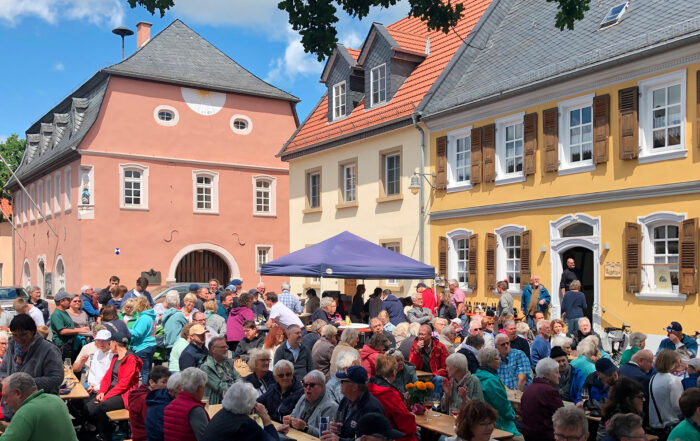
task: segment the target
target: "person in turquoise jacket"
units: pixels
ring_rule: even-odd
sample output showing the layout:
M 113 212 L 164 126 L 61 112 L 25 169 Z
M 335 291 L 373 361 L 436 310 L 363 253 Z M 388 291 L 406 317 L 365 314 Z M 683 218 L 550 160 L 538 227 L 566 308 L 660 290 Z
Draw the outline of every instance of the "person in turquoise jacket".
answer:
M 155 329 L 155 313 L 145 296 L 137 298 L 135 309 L 140 314 L 131 331 L 130 349 L 134 352 L 136 356 L 142 360 L 143 364 L 141 371 L 141 380 L 143 384 L 148 384 L 148 378 L 156 348 Z
M 485 400 L 490 405 L 498 412 L 498 418 L 495 424 L 497 428 L 511 433 L 515 436 L 520 436 L 515 424 L 515 419 L 516 415 L 510 403 L 504 383 L 497 374 L 501 361 L 498 351 L 492 347 L 485 347 L 478 351 L 478 359 L 480 367 L 474 375 L 479 379 Z
M 167 308 L 162 316 L 161 321 L 164 333 L 164 344 L 169 352 L 179 337 L 183 327 L 189 322 L 182 312 L 177 309 L 179 306 L 179 295 L 176 291 L 172 291 L 166 294 L 166 304 Z
M 28 373 L 20 372 L 7 377 L 2 383 L 2 393 L 3 399 L 15 412 L 10 425 L 6 428 L 4 433 L 0 436 L 0 440 L 12 440 L 43 441 L 49 438 L 53 441 L 77 441 L 76 431 L 73 427 L 70 415 L 67 407 L 57 395 L 46 393 L 42 390 L 38 390 L 33 378 Z

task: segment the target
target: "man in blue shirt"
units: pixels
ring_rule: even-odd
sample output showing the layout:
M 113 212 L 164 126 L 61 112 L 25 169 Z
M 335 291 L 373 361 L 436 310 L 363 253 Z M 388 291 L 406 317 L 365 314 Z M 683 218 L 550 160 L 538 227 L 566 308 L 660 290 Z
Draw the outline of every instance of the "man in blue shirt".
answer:
M 144 277 L 139 277 L 136 281 L 136 287 L 125 294 L 122 300 L 121 304 L 123 305 L 128 299 L 133 298 L 137 298 L 141 296 L 141 295 L 145 295 L 147 298 L 152 308 L 154 304 L 151 294 L 146 290 L 149 284 L 148 279 Z
M 697 357 L 698 344 L 696 340 L 682 333 L 683 328 L 680 323 L 675 321 L 665 328 L 668 337 L 662 340 L 657 351 L 657 355 L 663 349 L 679 350 L 684 350 L 689 354 L 689 358 L 693 358 Z
M 501 360 L 501 364 L 497 371 L 498 375 L 508 389 L 524 391 L 527 385 L 532 382 L 532 371 L 530 363 L 527 357 L 522 351 L 515 349 L 511 349 L 509 339 L 507 335 L 499 333 L 495 339 L 495 345 L 500 355 Z
M 94 291 L 92 285 L 84 285 L 81 289 L 81 298 L 83 309 L 89 317 L 99 317 L 100 313 L 98 306 L 97 299 L 97 295 Z
M 301 314 L 303 311 L 301 304 L 297 297 L 290 293 L 290 284 L 287 282 L 283 282 L 281 286 L 282 292 L 278 296 L 278 300 L 284 305 L 297 314 Z
M 540 320 L 537 324 L 537 336 L 534 340 L 530 352 L 530 357 L 531 365 L 534 369 L 539 361 L 550 356 L 551 347 L 550 342 L 550 323 L 546 320 Z

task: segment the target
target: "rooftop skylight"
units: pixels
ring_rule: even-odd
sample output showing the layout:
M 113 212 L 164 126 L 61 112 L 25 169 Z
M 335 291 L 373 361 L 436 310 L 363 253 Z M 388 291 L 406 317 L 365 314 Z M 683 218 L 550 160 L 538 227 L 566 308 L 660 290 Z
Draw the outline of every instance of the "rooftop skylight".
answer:
M 619 23 L 624 13 L 628 8 L 629 4 L 629 0 L 627 2 L 619 4 L 611 8 L 610 10 L 601 23 L 599 29 L 603 29 L 614 25 Z

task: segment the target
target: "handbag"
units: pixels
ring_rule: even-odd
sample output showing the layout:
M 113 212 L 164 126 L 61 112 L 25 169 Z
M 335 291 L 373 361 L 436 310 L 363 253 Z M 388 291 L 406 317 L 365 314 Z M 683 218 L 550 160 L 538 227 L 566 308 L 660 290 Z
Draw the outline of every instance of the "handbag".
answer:
M 672 430 L 674 426 L 671 424 L 665 425 L 661 428 L 651 428 L 654 435 L 658 436 L 659 441 L 666 441 Z M 649 387 L 649 391 L 659 422 L 663 423 L 653 392 L 653 382 L 656 376 L 656 374 L 651 380 Z

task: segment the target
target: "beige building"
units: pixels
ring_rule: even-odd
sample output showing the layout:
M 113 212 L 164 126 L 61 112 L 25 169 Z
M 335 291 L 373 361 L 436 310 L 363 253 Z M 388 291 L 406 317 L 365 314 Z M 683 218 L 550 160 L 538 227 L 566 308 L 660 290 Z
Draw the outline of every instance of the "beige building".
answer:
M 373 24 L 362 47 L 356 50 L 339 45 L 327 63 L 321 77 L 328 90 L 310 115 L 285 145 L 279 155 L 290 166 L 290 252 L 319 242 L 344 231 L 348 231 L 394 251 L 426 263 L 430 261 L 427 223 L 423 224 L 426 237 L 421 245 L 420 234 L 421 214 L 419 184 L 425 186 L 425 213 L 429 211 L 430 176 L 425 180 L 420 177 L 421 153 L 428 162 L 428 132 L 414 123 L 414 112 L 462 43 L 461 36 L 468 35 L 489 5 L 490 1 L 466 2 L 467 14 L 450 34 L 428 31 L 419 18 L 406 18 L 385 27 L 377 23 Z M 320 290 L 338 290 L 351 296 L 355 293 L 355 281 L 292 278 L 292 292 L 299 293 L 310 287 Z M 400 280 L 381 280 L 365 282 L 369 293 L 377 286 L 390 289 L 399 297 L 409 295 L 418 281 Z

